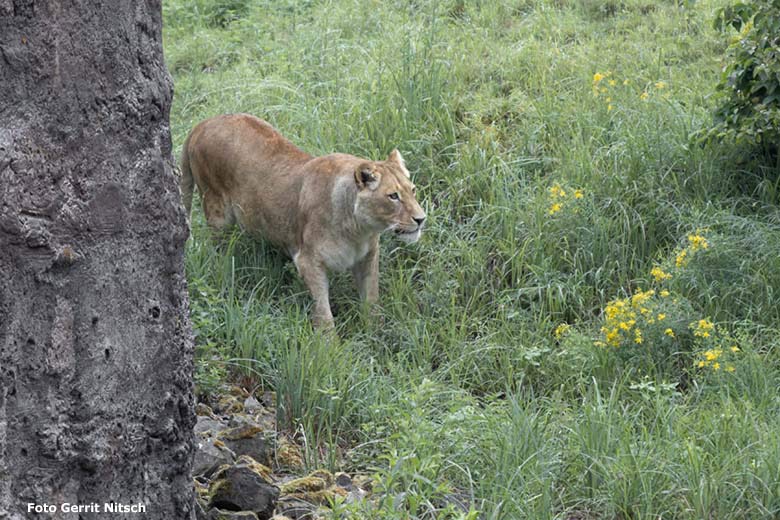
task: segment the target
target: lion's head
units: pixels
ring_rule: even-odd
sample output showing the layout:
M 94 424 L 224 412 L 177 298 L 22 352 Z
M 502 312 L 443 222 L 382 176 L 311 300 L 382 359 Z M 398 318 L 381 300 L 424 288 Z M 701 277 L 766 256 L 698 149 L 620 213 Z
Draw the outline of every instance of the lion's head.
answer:
M 364 224 L 376 231 L 392 230 L 404 242 L 413 243 L 419 240 L 426 214 L 417 201 L 415 196 L 416 188 L 410 179 L 410 175 L 398 150 L 393 150 L 385 161 L 367 161 L 358 165 L 354 173 L 357 190 L 354 213 Z

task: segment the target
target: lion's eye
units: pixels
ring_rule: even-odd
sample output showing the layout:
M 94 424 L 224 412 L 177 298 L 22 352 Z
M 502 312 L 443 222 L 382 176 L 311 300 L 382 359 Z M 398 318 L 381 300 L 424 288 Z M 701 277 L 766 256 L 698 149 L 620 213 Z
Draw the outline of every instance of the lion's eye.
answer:
M 392 200 L 396 201 L 400 200 L 399 194 L 396 192 L 392 193 L 387 196 Z

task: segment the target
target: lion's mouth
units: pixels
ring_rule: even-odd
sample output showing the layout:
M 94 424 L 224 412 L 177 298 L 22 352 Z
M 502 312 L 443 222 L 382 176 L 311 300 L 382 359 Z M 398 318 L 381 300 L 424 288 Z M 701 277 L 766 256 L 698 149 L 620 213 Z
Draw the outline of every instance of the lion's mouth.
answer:
M 422 227 L 421 225 L 415 229 L 397 228 L 393 230 L 396 237 L 397 237 L 402 241 L 408 243 L 414 243 L 418 241 L 421 235 Z

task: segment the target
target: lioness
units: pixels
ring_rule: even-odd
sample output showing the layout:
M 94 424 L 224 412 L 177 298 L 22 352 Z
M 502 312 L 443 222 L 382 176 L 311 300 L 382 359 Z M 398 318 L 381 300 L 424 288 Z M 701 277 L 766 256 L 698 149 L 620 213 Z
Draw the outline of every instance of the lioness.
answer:
M 333 319 L 329 302 L 328 270 L 341 271 L 351 269 L 362 300 L 374 303 L 378 295 L 378 266 L 379 234 L 391 229 L 404 241 L 411 243 L 419 239 L 426 215 L 416 200 L 414 185 L 400 153 L 394 149 L 385 161 L 372 161 L 340 153 L 314 157 L 300 150 L 265 121 L 247 114 L 221 115 L 204 121 L 194 128 L 185 141 L 181 159 L 181 190 L 186 210 L 190 213 L 194 182 L 198 187 L 206 220 L 214 231 L 234 224 L 283 248 L 292 258 L 314 299 L 312 320 L 315 327 L 333 328 Z

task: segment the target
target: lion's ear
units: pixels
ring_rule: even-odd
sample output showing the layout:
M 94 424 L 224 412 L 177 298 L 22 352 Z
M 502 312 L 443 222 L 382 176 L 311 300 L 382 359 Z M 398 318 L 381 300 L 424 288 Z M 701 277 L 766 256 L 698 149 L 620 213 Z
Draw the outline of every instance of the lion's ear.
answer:
M 361 164 L 355 171 L 355 180 L 359 189 L 367 188 L 373 190 L 377 188 L 379 184 L 380 176 L 369 164 Z
M 406 167 L 404 159 L 400 153 L 397 149 L 393 149 L 389 155 L 387 159 L 388 162 L 393 162 L 397 164 L 401 169 L 408 179 L 410 175 Z

